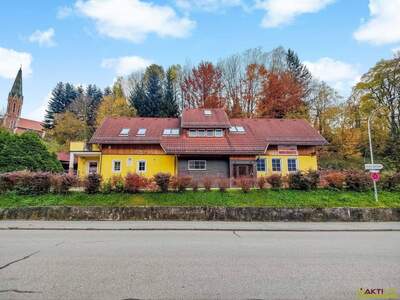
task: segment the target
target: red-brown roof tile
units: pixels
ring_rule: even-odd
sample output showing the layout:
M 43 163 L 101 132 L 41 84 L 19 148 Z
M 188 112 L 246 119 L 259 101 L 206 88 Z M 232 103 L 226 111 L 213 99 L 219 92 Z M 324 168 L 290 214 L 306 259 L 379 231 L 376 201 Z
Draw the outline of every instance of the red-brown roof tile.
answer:
M 223 109 L 185 109 L 182 114 L 181 125 L 182 128 L 229 128 L 230 126 L 229 118 Z M 211 112 L 211 115 L 207 115 L 203 112 L 207 110 Z
M 15 127 L 27 130 L 42 131 L 43 131 L 43 123 L 38 121 L 26 119 L 24 118 L 19 118 Z

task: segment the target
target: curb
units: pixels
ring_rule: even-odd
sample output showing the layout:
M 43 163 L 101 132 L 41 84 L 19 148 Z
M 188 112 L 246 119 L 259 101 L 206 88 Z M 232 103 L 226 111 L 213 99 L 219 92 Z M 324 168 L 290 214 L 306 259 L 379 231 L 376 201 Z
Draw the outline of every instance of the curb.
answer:
M 2 227 L 0 231 L 12 230 L 17 231 L 200 231 L 233 232 L 300 232 L 400 232 L 400 227 L 399 229 L 393 228 L 381 229 L 377 228 L 365 229 L 301 229 L 289 229 L 291 228 L 283 229 L 267 229 L 231 228 L 93 228 L 89 227 L 85 228 L 61 227 L 60 228 L 54 227 L 48 227 L 50 228 L 42 227 L 33 228 L 29 227 Z

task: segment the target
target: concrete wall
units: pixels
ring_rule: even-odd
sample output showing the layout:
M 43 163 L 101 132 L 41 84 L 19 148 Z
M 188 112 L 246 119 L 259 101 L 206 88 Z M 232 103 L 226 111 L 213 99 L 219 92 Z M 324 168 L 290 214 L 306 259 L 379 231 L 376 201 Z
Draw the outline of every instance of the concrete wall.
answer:
M 229 159 L 202 158 L 197 157 L 195 158 L 178 158 L 178 175 L 181 176 L 187 175 L 191 176 L 196 180 L 200 180 L 206 176 L 214 177 L 218 177 L 229 178 Z M 188 160 L 206 160 L 206 170 L 188 170 Z
M 400 208 L 299 208 L 291 208 L 243 207 L 232 208 L 218 207 L 26 207 L 22 208 L 8 208 L 0 209 L 0 220 L 14 219 L 33 220 L 207 220 L 230 221 L 307 221 L 311 222 L 330 221 L 400 221 Z

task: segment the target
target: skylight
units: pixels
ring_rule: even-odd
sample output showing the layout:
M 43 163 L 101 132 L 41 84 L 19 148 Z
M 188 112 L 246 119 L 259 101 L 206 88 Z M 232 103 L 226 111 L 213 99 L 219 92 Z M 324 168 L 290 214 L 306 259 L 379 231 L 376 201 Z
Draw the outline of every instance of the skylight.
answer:
M 130 129 L 128 128 L 122 128 L 120 132 L 119 136 L 128 136 Z
M 204 110 L 204 115 L 207 116 L 211 116 L 212 114 L 211 110 Z
M 146 128 L 139 128 L 137 132 L 137 135 L 140 136 L 144 136 L 146 133 Z
M 229 130 L 230 132 L 235 133 L 245 133 L 245 130 L 243 126 L 231 126 Z
M 179 128 L 167 128 L 163 130 L 163 135 L 179 135 Z

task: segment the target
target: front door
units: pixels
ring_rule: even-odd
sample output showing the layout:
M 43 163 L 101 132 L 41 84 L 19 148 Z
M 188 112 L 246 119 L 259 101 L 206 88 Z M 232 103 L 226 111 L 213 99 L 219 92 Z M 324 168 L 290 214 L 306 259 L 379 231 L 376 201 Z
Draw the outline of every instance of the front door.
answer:
M 88 169 L 88 173 L 91 174 L 95 174 L 97 173 L 97 169 L 98 165 L 97 161 L 90 161 L 89 164 Z
M 249 164 L 236 164 L 234 167 L 234 177 L 237 178 L 242 177 L 246 177 L 253 176 L 253 165 Z

